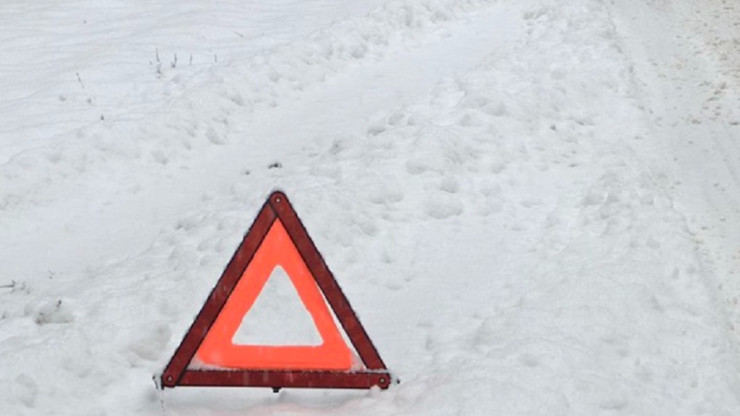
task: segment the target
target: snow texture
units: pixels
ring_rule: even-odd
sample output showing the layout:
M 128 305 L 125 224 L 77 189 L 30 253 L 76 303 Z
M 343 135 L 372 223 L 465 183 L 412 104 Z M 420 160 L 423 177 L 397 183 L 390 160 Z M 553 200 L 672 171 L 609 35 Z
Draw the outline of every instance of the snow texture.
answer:
M 0 11 L 0 258 L 0 412 L 5 415 L 379 415 L 740 415 L 740 305 L 740 6 L 729 0 L 595 0 L 465 0 L 273 1 L 25 2 L 7 0 Z M 384 392 L 223 389 L 155 390 L 151 377 L 167 363 L 267 195 L 276 187 L 285 190 L 379 351 L 401 383 Z M 291 287 L 266 291 L 262 313 L 247 318 L 252 336 L 272 342 L 281 300 Z

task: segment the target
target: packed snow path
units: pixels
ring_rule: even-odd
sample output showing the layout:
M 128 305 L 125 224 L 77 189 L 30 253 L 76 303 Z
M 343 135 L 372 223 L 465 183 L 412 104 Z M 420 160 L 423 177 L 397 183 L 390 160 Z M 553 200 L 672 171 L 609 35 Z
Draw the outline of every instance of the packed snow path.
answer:
M 662 2 L 422 0 L 346 3 L 318 0 L 253 3 L 150 2 L 137 8 L 97 2 L 8 7 L 0 13 L 0 51 L 11 59 L 1 67 L 0 191 L 0 409 L 10 415 L 202 415 L 271 414 L 734 415 L 740 413 L 737 337 L 738 200 L 740 94 L 737 11 L 728 1 L 688 2 L 679 8 Z M 386 361 L 403 382 L 386 392 L 341 392 L 185 389 L 156 393 L 150 376 L 164 366 L 271 188 L 285 189 Z

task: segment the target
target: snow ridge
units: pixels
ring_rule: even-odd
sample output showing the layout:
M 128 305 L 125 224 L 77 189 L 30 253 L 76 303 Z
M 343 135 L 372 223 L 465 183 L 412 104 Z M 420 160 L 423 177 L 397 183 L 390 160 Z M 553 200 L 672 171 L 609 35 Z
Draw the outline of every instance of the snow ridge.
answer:
M 54 142 L 10 156 L 0 167 L 0 173 L 9 185 L 0 191 L 0 209 L 12 208 L 53 183 L 72 180 L 83 172 L 124 168 L 133 164 L 140 168 L 154 163 L 164 165 L 174 161 L 188 160 L 200 154 L 212 145 L 222 145 L 238 139 L 230 137 L 229 125 L 234 116 L 247 117 L 256 110 L 273 108 L 303 90 L 324 80 L 354 63 L 381 57 L 389 44 L 435 28 L 495 2 L 487 0 L 434 0 L 416 1 L 392 1 L 363 17 L 340 22 L 327 29 L 311 34 L 308 38 L 271 49 L 245 62 L 234 62 L 226 69 L 214 66 L 204 85 L 191 87 L 176 101 L 166 100 L 166 111 L 159 109 L 142 120 L 105 120 L 104 115 L 100 123 L 76 128 L 73 133 L 54 138 Z M 175 68 L 165 68 L 163 77 L 166 82 L 175 86 L 182 81 Z M 42 202 L 44 196 L 38 195 L 33 202 Z

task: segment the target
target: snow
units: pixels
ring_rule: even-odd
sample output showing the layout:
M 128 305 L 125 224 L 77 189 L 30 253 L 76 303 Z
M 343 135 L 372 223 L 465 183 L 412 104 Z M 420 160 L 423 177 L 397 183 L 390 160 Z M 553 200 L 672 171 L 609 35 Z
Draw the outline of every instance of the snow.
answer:
M 322 339 L 306 307 L 302 302 L 296 289 L 290 281 L 287 273 L 281 266 L 277 266 L 272 272 L 255 302 L 249 309 L 249 313 L 244 316 L 232 339 L 232 343 L 236 345 L 267 345 L 282 346 L 288 345 L 307 346 L 317 346 L 322 344 Z M 264 327 L 272 329 L 265 332 Z
M 739 415 L 738 361 L 740 213 L 740 99 L 739 10 L 733 2 L 691 0 L 677 4 L 658 1 L 450 0 L 203 2 L 158 0 L 139 4 L 82 1 L 10 3 L 0 11 L 0 51 L 6 59 L 0 67 L 0 309 L 0 408 L 8 415 L 193 415 L 274 414 Z M 384 359 L 401 383 L 381 392 L 221 389 L 178 388 L 157 393 L 150 378 L 166 364 L 267 195 L 276 187 L 285 190 Z M 268 310 L 248 318 L 267 340 L 277 335 Z M 282 295 L 267 293 L 262 306 L 274 310 Z

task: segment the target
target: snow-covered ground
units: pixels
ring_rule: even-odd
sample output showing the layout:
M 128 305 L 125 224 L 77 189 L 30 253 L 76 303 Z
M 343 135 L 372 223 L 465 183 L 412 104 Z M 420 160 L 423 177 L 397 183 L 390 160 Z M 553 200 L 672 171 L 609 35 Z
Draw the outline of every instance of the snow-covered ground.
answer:
M 0 413 L 11 415 L 234 415 L 238 414 L 571 415 L 740 415 L 740 88 L 740 7 L 729 0 L 611 0 L 424 0 L 220 2 L 171 1 L 125 2 L 79 0 L 75 2 L 5 2 L 0 14 L 0 198 Z M 403 382 L 382 392 L 221 389 L 178 388 L 159 393 L 150 378 L 166 364 L 266 196 L 276 187 L 286 191 L 387 364 Z M 297 341 L 275 329 L 274 316 L 299 310 L 265 298 L 247 336 Z M 265 295 L 284 299 L 278 284 Z

